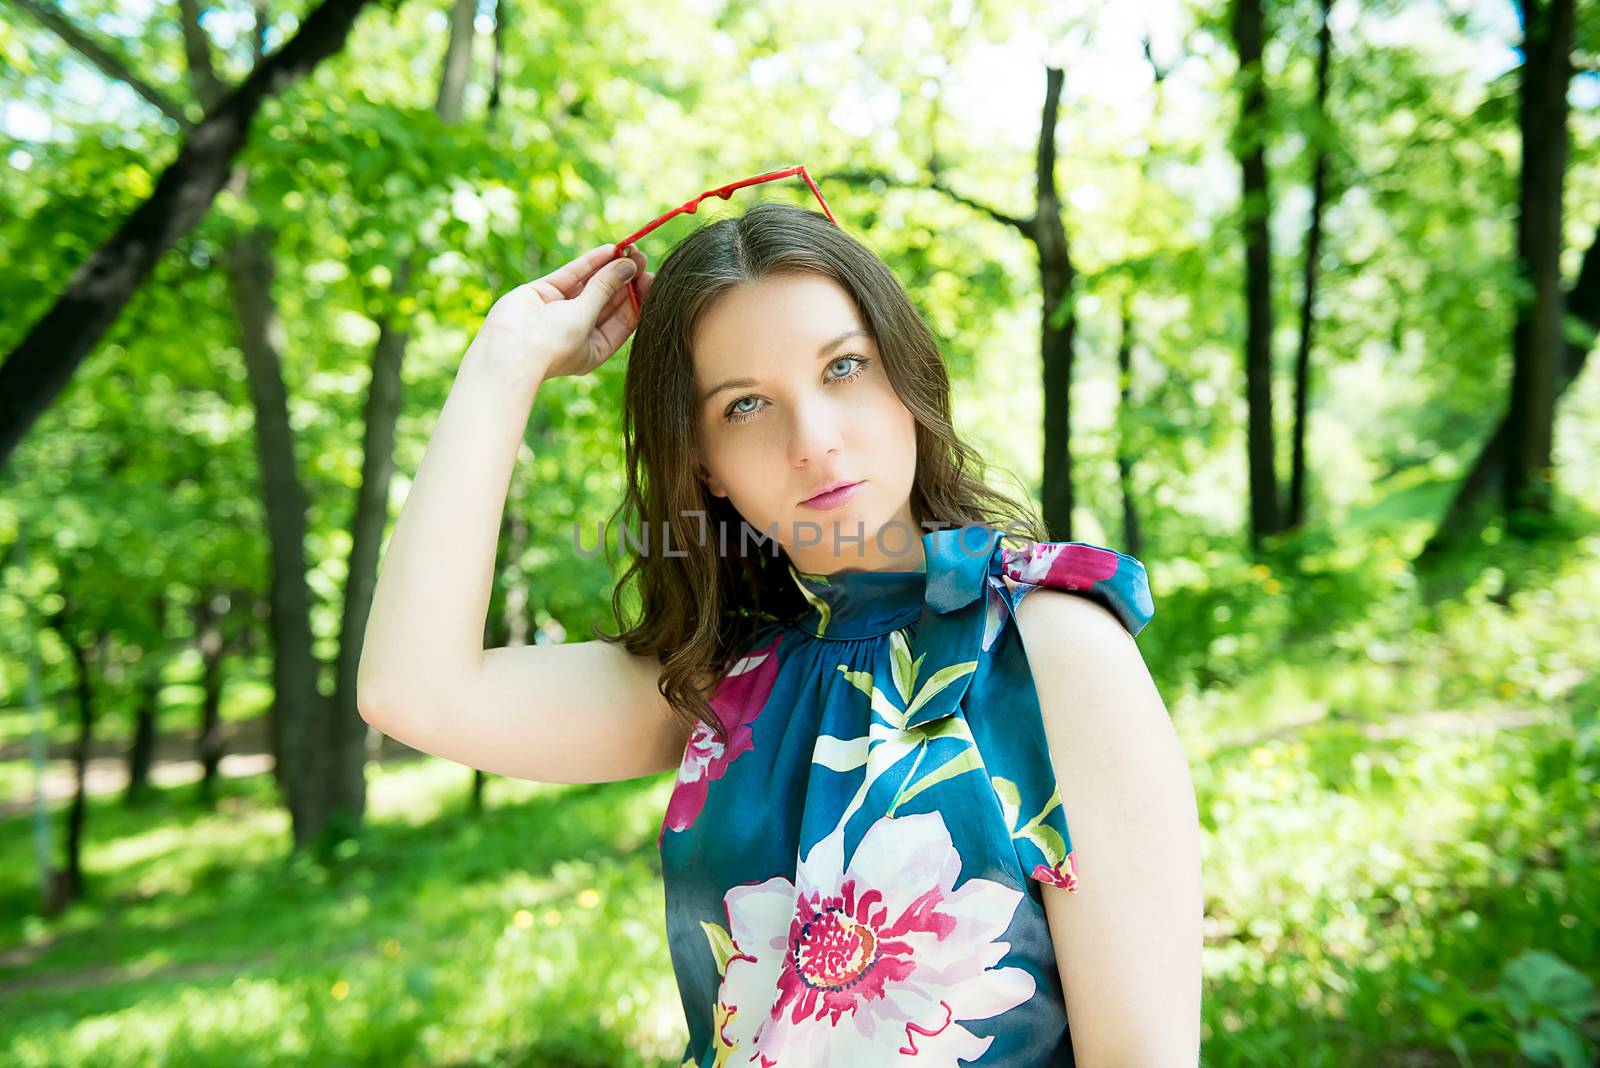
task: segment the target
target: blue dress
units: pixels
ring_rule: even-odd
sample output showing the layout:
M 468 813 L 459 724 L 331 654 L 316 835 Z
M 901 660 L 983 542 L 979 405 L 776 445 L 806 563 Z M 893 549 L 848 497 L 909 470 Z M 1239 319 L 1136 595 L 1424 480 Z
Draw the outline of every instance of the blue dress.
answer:
M 789 572 L 811 607 L 797 622 L 769 623 L 752 637 L 714 689 L 711 705 L 729 733 L 726 747 L 701 723 L 688 739 L 659 836 L 669 946 L 690 1035 L 682 1066 L 879 1066 L 914 1057 L 917 1065 L 1071 1065 L 1074 1057 L 1040 883 L 1076 891 L 1075 865 L 1032 677 L 1011 614 L 1023 596 L 1042 585 L 1076 592 L 1105 604 L 1134 636 L 1154 614 L 1145 568 L 1132 556 L 1080 542 L 1041 542 L 1008 549 L 998 528 L 977 524 L 924 534 L 925 571 Z

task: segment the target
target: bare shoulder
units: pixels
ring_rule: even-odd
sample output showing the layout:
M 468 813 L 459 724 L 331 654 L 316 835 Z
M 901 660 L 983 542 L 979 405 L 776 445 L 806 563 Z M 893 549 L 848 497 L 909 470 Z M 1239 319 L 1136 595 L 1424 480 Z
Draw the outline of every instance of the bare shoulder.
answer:
M 1119 650 L 1121 660 L 1143 662 L 1134 638 L 1113 612 L 1098 600 L 1075 592 L 1040 586 L 1029 593 L 1016 608 L 1015 617 L 1019 633 L 1030 650 L 1035 646 L 1046 652 L 1066 652 L 1072 649 Z M 1007 581 L 1015 591 L 1016 584 L 1007 576 Z
M 1183 747 L 1135 640 L 1112 611 L 1097 600 L 1066 590 L 1039 588 L 1017 605 L 1016 624 L 1036 687 L 1048 750 L 1081 879 L 1075 894 L 1048 884 L 1041 888 L 1072 1027 L 1074 1049 L 1079 1063 L 1196 1064 L 1199 1042 L 1202 897 L 1199 824 L 1193 787 Z
M 1156 735 L 1173 735 L 1172 723 L 1136 641 L 1109 607 L 1089 597 L 1055 588 L 1040 588 L 1028 594 L 1015 611 L 1016 626 L 1038 693 L 1041 711 L 1051 746 L 1063 760 L 1082 752 L 1085 745 L 1129 751 Z

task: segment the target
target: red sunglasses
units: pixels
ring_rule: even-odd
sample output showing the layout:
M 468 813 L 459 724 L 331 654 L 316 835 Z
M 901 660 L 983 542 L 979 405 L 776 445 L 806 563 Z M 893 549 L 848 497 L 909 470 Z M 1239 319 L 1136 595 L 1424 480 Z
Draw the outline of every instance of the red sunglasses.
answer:
M 809 175 L 804 165 L 796 165 L 791 167 L 754 176 L 706 191 L 657 218 L 641 229 L 615 244 L 615 257 L 624 256 L 628 248 L 635 245 L 637 241 L 676 215 L 683 213 L 694 213 L 702 200 L 711 196 L 718 196 L 726 200 L 736 189 L 788 177 L 798 174 L 806 183 L 816 197 L 829 221 L 838 224 L 816 184 Z M 636 289 L 637 275 L 627 285 L 631 305 L 636 316 L 639 310 L 639 300 Z

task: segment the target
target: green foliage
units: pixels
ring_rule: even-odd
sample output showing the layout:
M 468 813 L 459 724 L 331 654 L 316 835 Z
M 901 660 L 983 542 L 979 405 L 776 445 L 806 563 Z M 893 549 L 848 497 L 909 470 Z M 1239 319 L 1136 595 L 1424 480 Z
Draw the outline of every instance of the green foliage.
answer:
M 1470 1031 L 1494 1035 L 1494 1048 L 1521 1053 L 1530 1064 L 1577 1068 L 1589 1066 L 1592 1047 L 1585 1035 L 1600 1012 L 1594 981 L 1553 953 L 1542 950 L 1526 950 L 1507 963 L 1496 986 L 1482 993 L 1465 989 L 1458 983 L 1442 983 L 1422 975 L 1412 975 L 1409 982 L 1418 993 L 1418 1004 L 1430 1023 L 1446 1036 L 1453 1049 L 1462 1052 L 1466 1046 L 1461 1036 Z
M 1593 1063 L 1600 904 L 1599 622 L 1600 378 L 1592 368 L 1562 398 L 1556 444 L 1560 511 L 1543 535 L 1514 541 L 1498 522 L 1428 575 L 1412 564 L 1506 405 L 1518 147 L 1510 6 L 1433 9 L 1380 0 L 1337 22 L 1328 115 L 1311 109 L 1316 3 L 1267 4 L 1266 127 L 1236 132 L 1226 3 L 1184 8 L 1150 43 L 1167 77 L 1153 85 L 1118 16 L 1023 2 L 930 15 L 926 5 L 619 5 L 559 1 L 505 6 L 500 98 L 491 117 L 481 35 L 460 124 L 435 113 L 447 5 L 374 3 L 341 54 L 261 108 L 227 191 L 167 255 L 7 466 L 0 511 L 0 795 L 27 795 L 28 668 L 39 668 L 41 731 L 59 757 L 76 736 L 77 659 L 85 651 L 102 745 L 121 756 L 144 688 L 155 685 L 164 736 L 192 725 L 203 691 L 198 608 L 222 610 L 224 723 L 254 722 L 273 704 L 265 596 L 272 565 L 229 256 L 241 236 L 256 235 L 272 256 L 273 329 L 307 509 L 307 585 L 316 653 L 338 656 L 374 344 L 383 325 L 409 331 L 390 510 L 403 499 L 465 346 L 495 297 L 717 183 L 805 161 L 845 227 L 887 261 L 937 335 L 951 371 L 957 428 L 1006 474 L 1036 488 L 1042 471 L 1037 250 L 978 204 L 1023 219 L 1034 209 L 1038 71 L 1003 50 L 1025 23 L 1069 73 L 1056 140 L 1062 219 L 1075 269 L 1068 311 L 1077 327 L 1071 440 L 1079 538 L 1135 551 L 1150 567 L 1158 614 L 1139 641 L 1191 753 L 1206 848 L 1206 1065 Z M 85 824 L 89 897 L 51 921 L 38 915 L 31 837 L 21 814 L 0 821 L 0 1061 L 30 1063 L 676 1065 L 685 1034 L 663 935 L 655 840 L 666 781 L 557 789 L 494 779 L 483 818 L 461 816 L 469 773 L 429 759 L 372 770 L 369 819 L 290 855 L 287 818 L 267 777 L 228 779 L 215 812 L 173 787 L 132 811 L 97 796 Z M 9 348 L 156 182 L 179 148 L 178 125 L 105 80 L 25 14 L 0 23 L 0 345 Z M 571 548 L 574 525 L 590 535 L 621 495 L 623 353 L 594 375 L 541 389 L 507 503 L 529 534 L 502 547 L 492 612 L 524 583 L 531 631 L 581 640 L 609 617 L 607 564 Z M 1327 152 L 1330 199 L 1320 273 L 1308 428 L 1310 525 L 1253 556 L 1243 550 L 1241 217 L 1229 138 L 1261 138 L 1272 180 L 1280 451 L 1283 456 L 1310 165 Z M 69 8 L 196 118 L 174 8 L 138 18 L 103 0 Z M 1570 279 L 1598 221 L 1600 141 L 1590 73 L 1575 84 L 1565 270 Z M 219 74 L 235 83 L 249 68 L 250 35 L 226 29 L 249 5 L 206 6 Z M 646 240 L 655 266 L 679 236 L 745 203 L 711 203 Z M 1600 6 L 1580 5 L 1577 53 L 1595 54 Z M 274 13 L 270 47 L 311 7 Z M 1143 544 L 1123 545 L 1122 517 L 1137 518 Z M 753 195 L 811 202 L 795 188 Z

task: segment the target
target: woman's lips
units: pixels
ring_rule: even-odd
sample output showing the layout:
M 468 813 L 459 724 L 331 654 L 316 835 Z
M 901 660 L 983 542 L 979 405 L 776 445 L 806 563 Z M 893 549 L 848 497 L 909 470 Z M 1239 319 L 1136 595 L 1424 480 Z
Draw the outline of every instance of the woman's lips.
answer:
M 828 510 L 841 506 L 853 498 L 857 493 L 864 480 L 847 484 L 827 492 L 817 495 L 802 502 L 803 506 L 820 510 Z

